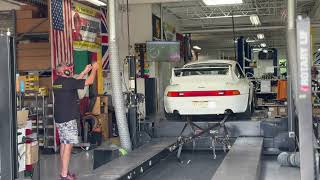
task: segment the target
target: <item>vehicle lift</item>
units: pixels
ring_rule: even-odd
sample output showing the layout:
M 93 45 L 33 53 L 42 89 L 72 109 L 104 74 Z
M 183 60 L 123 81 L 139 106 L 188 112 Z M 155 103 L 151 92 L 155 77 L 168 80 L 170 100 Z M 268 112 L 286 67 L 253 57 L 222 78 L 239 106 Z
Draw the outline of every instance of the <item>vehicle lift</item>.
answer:
M 224 123 L 230 118 L 231 112 L 226 112 L 223 119 L 219 122 L 214 123 L 214 125 L 212 125 L 206 128 L 203 128 L 191 121 L 191 117 L 189 116 L 186 117 L 186 122 L 177 139 L 177 140 L 178 141 L 168 148 L 172 152 L 178 148 L 177 157 L 180 162 L 183 162 L 180 158 L 182 150 L 184 144 L 187 144 L 192 142 L 193 146 L 193 150 L 195 149 L 196 141 L 196 139 L 203 135 L 207 133 L 210 135 L 211 143 L 211 148 L 213 152 L 214 159 L 216 159 L 216 144 L 222 144 L 224 152 L 227 152 L 231 147 L 231 145 L 227 128 Z M 192 134 L 187 136 L 183 136 L 183 134 L 188 126 L 191 128 Z M 222 129 L 222 131 L 218 130 Z

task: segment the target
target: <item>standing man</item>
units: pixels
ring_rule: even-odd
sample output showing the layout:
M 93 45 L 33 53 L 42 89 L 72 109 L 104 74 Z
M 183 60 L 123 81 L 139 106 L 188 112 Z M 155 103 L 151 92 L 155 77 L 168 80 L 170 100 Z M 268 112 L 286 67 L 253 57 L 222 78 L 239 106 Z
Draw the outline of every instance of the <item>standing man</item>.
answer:
M 58 77 L 53 84 L 54 100 L 54 117 L 55 121 L 59 134 L 61 146 L 60 147 L 61 168 L 60 177 L 61 180 L 74 180 L 75 176 L 70 174 L 68 170 L 69 163 L 72 149 L 73 145 L 79 143 L 78 136 L 77 120 L 80 116 L 80 110 L 79 99 L 77 90 L 82 89 L 86 86 L 93 84 L 96 76 L 96 72 L 98 68 L 97 62 L 92 65 L 87 65 L 85 69 L 77 78 L 73 78 L 73 65 L 63 63 L 58 65 L 57 69 L 57 73 Z M 85 75 L 89 73 L 91 71 L 90 75 L 87 79 L 83 79 Z

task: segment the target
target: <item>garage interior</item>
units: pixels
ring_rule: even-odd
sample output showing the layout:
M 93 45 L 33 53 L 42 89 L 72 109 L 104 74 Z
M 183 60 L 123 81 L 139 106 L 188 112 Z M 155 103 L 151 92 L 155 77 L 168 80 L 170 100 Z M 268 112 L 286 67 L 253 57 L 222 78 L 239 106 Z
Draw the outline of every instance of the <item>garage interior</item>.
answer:
M 74 74 L 79 75 L 87 65 L 97 62 L 99 66 L 95 83 L 78 91 L 80 116 L 77 120 L 80 143 L 74 145 L 69 169 L 81 180 L 110 179 L 167 180 L 198 179 L 227 180 L 235 179 L 258 180 L 313 180 L 320 179 L 319 145 L 320 141 L 320 78 L 319 74 L 320 60 L 320 0 L 1 0 L 0 5 L 0 65 L 1 93 L 0 112 L 2 116 L 0 123 L 0 180 L 20 179 L 49 180 L 59 179 L 60 161 L 59 148 L 59 135 L 54 118 L 54 104 L 53 83 L 57 76 L 56 66 L 63 61 L 74 64 Z M 228 69 L 231 73 L 233 65 L 240 68 L 237 78 L 247 83 L 249 93 L 245 102 L 237 100 L 222 102 L 230 92 L 234 98 L 243 94 L 241 90 L 225 89 L 221 84 L 228 80 L 216 78 L 211 81 L 192 79 L 194 72 L 223 68 L 223 63 L 231 63 Z M 205 91 L 195 91 L 193 86 L 211 85 L 219 89 L 208 89 L 216 95 L 203 95 Z M 212 107 L 211 112 L 230 103 L 223 113 L 201 113 L 204 108 Z M 191 89 L 170 91 L 178 86 L 179 77 Z M 202 63 L 220 62 L 218 67 L 197 67 Z M 180 103 L 182 98 L 189 99 L 191 109 L 183 110 L 188 104 Z M 232 108 L 236 104 L 246 111 L 237 112 Z M 201 100 L 190 100 L 197 96 L 203 96 Z M 209 96 L 216 96 L 213 103 Z M 180 109 L 172 108 L 175 103 Z

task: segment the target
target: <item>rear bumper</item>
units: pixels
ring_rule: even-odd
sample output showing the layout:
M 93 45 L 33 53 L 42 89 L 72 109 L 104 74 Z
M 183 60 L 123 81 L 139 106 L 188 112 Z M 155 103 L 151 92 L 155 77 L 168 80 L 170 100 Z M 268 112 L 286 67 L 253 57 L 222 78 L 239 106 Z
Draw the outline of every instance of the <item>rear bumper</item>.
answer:
M 173 113 L 176 111 L 181 115 L 207 115 L 224 114 L 226 110 L 230 110 L 234 113 L 242 113 L 246 111 L 248 103 L 249 94 L 242 94 L 244 95 L 231 96 L 227 96 L 205 97 L 169 97 L 165 96 L 164 101 L 165 111 L 168 113 Z

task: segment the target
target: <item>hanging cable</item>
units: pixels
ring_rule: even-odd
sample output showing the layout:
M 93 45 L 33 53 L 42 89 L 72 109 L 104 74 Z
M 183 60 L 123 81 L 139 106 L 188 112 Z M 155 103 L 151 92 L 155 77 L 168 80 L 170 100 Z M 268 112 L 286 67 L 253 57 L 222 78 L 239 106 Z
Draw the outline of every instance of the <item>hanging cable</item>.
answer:
M 237 60 L 236 45 L 236 39 L 235 28 L 234 15 L 232 11 L 232 21 L 233 35 L 234 50 L 234 54 L 235 60 Z
M 128 33 L 127 31 L 128 35 L 128 54 L 132 54 L 129 52 L 131 51 L 130 36 L 130 28 L 129 21 L 130 23 L 129 18 L 129 1 L 128 3 L 129 0 L 126 1 L 127 9 L 126 8 L 127 12 L 126 10 L 127 16 L 127 29 Z

